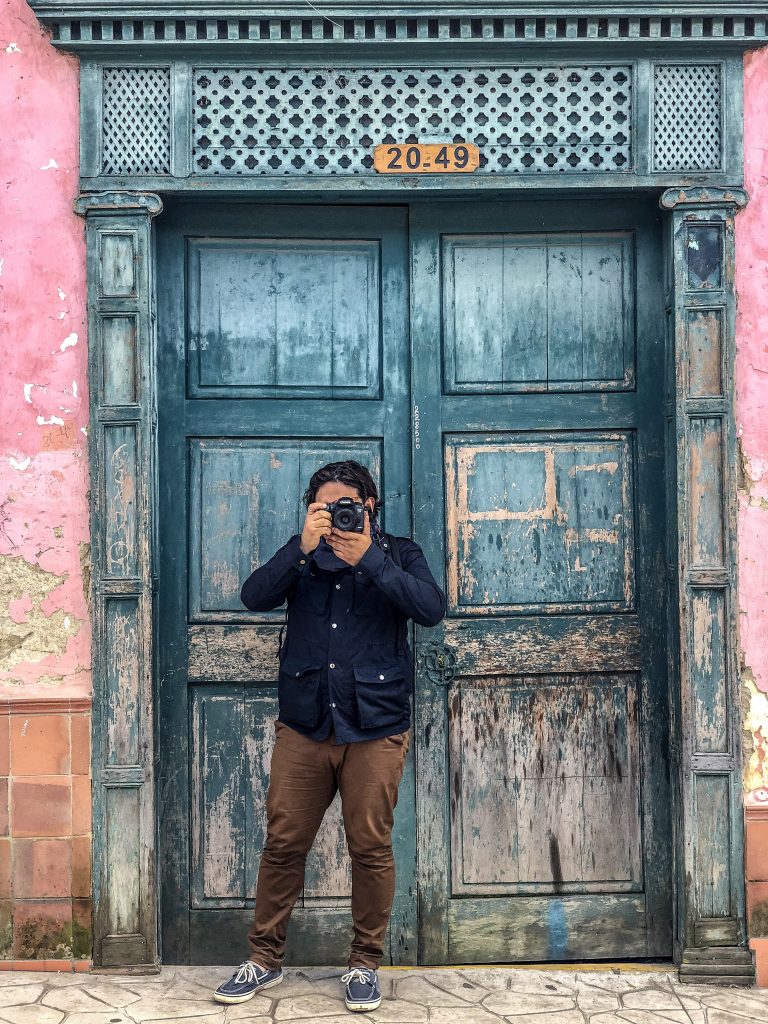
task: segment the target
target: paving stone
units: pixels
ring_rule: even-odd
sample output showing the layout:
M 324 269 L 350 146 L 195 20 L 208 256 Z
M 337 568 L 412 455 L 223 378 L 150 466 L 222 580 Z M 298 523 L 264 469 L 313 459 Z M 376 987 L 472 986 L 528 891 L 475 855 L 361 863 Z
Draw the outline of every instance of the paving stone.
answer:
M 500 1024 L 500 1017 L 479 1006 L 474 1006 L 469 1008 L 447 1007 L 430 1009 L 430 1024 Z
M 324 1017 L 337 1015 L 341 1012 L 346 1012 L 341 995 L 337 1000 L 326 995 L 308 994 L 279 999 L 273 1014 L 276 1021 L 283 1020 L 294 1020 L 303 1018 Z M 279 992 L 279 988 L 273 991 Z
M 497 968 L 463 968 L 458 971 L 462 977 L 481 987 L 490 991 L 507 990 L 511 976 L 521 973 L 513 969 Z
M 761 1024 L 765 1024 L 768 1017 L 765 1010 L 761 1010 L 759 1015 L 749 1015 L 741 1013 L 740 1005 L 738 1008 L 734 1007 L 732 1011 L 714 1008 L 707 1010 L 707 1016 L 708 1024 L 748 1024 L 752 1021 L 757 1021 Z
M 428 979 L 433 985 L 461 999 L 474 1003 L 480 1003 L 489 993 L 488 989 L 473 982 L 466 977 L 464 972 L 447 970 L 430 972 Z
M 691 1024 L 706 1024 L 706 1012 L 702 1009 L 690 1008 L 686 1010 L 690 1023 Z
M 106 982 L 88 982 L 83 990 L 101 1002 L 116 1008 L 124 1007 L 139 1000 L 141 996 L 128 988 Z
M 105 1009 L 104 1004 L 90 994 L 83 988 L 65 988 L 50 990 L 43 996 L 41 1003 L 66 1012 L 83 1011 L 99 1011 Z
M 609 1012 L 607 1013 L 601 1013 L 593 1015 L 589 1018 L 589 1024 L 626 1024 L 626 1021 L 620 1017 L 615 1013 Z
M 44 984 L 33 984 L 19 985 L 0 989 L 0 1013 L 2 1013 L 4 1007 L 30 1003 L 34 1003 L 42 994 L 44 990 Z
M 273 1024 L 273 1019 L 271 1015 L 265 1017 L 264 1015 L 251 1017 L 237 1016 L 232 1015 L 233 1011 L 238 1010 L 245 1010 L 245 1007 L 231 1007 L 226 1010 L 225 1019 L 225 1024 L 235 1021 L 247 1020 L 249 1024 Z
M 508 1016 L 504 1019 L 511 1024 L 584 1024 L 585 1018 L 581 1012 L 577 1010 L 554 1012 L 536 1013 Z
M 618 1011 L 618 1015 L 630 1024 L 663 1024 L 669 1024 L 670 1019 L 667 1015 L 670 1011 L 655 1011 L 644 1009 L 622 1009 Z M 679 1011 L 682 1015 L 682 1024 L 688 1024 L 687 1014 L 683 1011 Z
M 578 972 L 577 980 L 585 984 L 608 991 L 620 993 L 641 989 L 665 986 L 670 986 L 675 977 L 671 972 L 636 972 L 622 971 L 618 968 L 608 971 L 600 971 Z
M 159 1020 L 188 1019 L 195 1019 L 212 1013 L 215 1006 L 212 999 L 208 1002 L 177 999 L 168 999 L 162 995 L 154 998 L 144 998 L 132 1004 L 127 1012 L 136 1022 L 145 1022 Z
M 63 1012 L 50 1007 L 46 1007 L 39 1004 L 31 1004 L 6 1007 L 1 1008 L 2 1019 L 10 1024 L 60 1024 L 66 1016 Z
M 681 1004 L 675 993 L 671 989 L 657 988 L 650 988 L 622 994 L 622 1003 L 624 1008 L 629 1009 L 667 1010 L 682 1009 Z
M 575 995 L 575 986 L 567 986 L 546 975 L 542 976 L 537 972 L 522 972 L 522 977 L 513 977 L 510 981 L 509 987 L 511 991 L 544 995 L 561 995 L 573 999 Z
M 76 1012 L 67 1015 L 65 1024 L 133 1024 L 131 1018 L 124 1014 L 119 1010 L 113 1009 L 109 1010 L 96 1012 Z
M 44 972 L 46 988 L 53 988 L 81 987 L 88 981 L 91 975 L 85 972 L 78 973 L 62 972 Z M 24 975 L 28 984 L 30 981 L 30 972 L 18 972 L 19 975 Z
M 443 990 L 424 977 L 413 976 L 397 981 L 395 989 L 398 1000 L 404 1000 L 429 1007 L 467 1006 L 469 1001 L 450 992 Z
M 608 1012 L 618 1010 L 620 1005 L 619 996 L 605 991 L 580 984 L 577 990 L 577 1007 L 586 1013 Z
M 225 1024 L 225 1012 L 223 1008 L 222 1011 L 204 1016 L 193 1018 L 195 1024 Z M 161 1018 L 157 1020 L 150 1020 L 145 1024 L 165 1024 L 166 1018 Z M 181 1020 L 186 1021 L 186 1017 Z
M 428 1019 L 430 1012 L 423 1006 L 398 999 L 383 1001 L 381 1005 L 377 1010 L 364 1015 L 371 1018 L 374 1024 L 424 1024 Z M 349 1014 L 347 1013 L 346 1022 L 349 1024 Z
M 750 991 L 734 987 L 729 989 L 715 989 L 704 993 L 701 997 L 701 1002 L 704 1006 L 722 1010 L 747 1017 L 751 1017 L 762 1022 L 768 1021 L 768 992 Z M 707 1017 L 712 1018 L 711 1010 Z
M 562 1012 L 575 1008 L 575 999 L 571 996 L 566 996 L 546 994 L 547 995 L 514 991 L 493 993 L 486 998 L 482 1005 L 487 1009 L 499 1015 L 508 1016 L 516 1016 L 527 1013 Z

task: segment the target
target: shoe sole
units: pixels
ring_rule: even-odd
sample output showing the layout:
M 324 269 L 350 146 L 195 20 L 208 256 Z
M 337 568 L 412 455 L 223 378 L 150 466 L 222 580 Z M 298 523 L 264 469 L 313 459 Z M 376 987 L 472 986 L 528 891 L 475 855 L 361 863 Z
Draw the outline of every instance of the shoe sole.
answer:
M 241 996 L 227 996 L 214 992 L 213 997 L 215 1001 L 229 1005 L 238 1004 L 248 1001 L 261 992 L 269 988 L 274 987 L 282 983 L 284 979 L 282 976 L 259 986 L 251 993 Z
M 381 1005 L 382 1000 L 380 996 L 379 1000 L 364 1002 L 366 1003 L 353 1002 L 345 1000 L 345 1004 L 348 1010 L 355 1012 L 363 1012 L 375 1010 Z

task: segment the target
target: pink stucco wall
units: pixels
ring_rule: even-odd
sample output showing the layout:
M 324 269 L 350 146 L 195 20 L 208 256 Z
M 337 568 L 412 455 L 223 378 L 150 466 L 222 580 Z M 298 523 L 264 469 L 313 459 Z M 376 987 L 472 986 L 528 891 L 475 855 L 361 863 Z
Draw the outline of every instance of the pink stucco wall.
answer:
M 81 565 L 88 565 L 87 438 L 88 402 L 86 374 L 85 261 L 83 222 L 71 210 L 78 188 L 78 61 L 55 51 L 24 0 L 0 0 L 0 105 L 3 129 L 0 165 L 2 228 L 0 235 L 0 410 L 0 666 L 0 697 L 87 696 L 91 688 L 89 615 Z
M 742 456 L 742 486 L 739 493 L 740 637 L 747 739 L 752 749 L 744 783 L 750 801 L 768 802 L 768 119 L 766 115 L 768 100 L 768 48 L 748 55 L 745 62 L 745 183 L 751 200 L 737 219 L 737 280 L 738 302 L 736 380 L 736 413 Z

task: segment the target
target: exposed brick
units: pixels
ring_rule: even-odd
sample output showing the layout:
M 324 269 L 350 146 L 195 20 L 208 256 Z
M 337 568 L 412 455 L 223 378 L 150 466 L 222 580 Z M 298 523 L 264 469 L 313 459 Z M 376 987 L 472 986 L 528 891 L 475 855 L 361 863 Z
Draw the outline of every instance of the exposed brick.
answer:
M 92 821 L 92 789 L 90 776 L 72 776 L 72 835 L 90 834 Z
M 746 859 L 747 879 L 751 881 L 768 881 L 768 820 L 752 820 L 748 818 L 746 824 Z
M 11 841 L 8 837 L 0 839 L 0 899 L 10 898 L 11 894 Z
M 72 893 L 72 854 L 71 839 L 18 839 L 14 839 L 13 894 L 15 899 L 70 897 Z
M 56 959 L 72 957 L 72 899 L 67 900 L 27 901 L 15 901 L 13 909 L 13 955 L 25 959 Z
M 73 775 L 86 775 L 90 774 L 91 715 L 74 713 L 71 718 L 71 770 Z
M 10 773 L 10 739 L 9 741 L 10 729 L 9 716 L 5 714 L 0 714 L 0 776 L 8 776 Z
M 91 845 L 92 841 L 90 836 L 75 836 L 72 841 L 72 897 L 91 897 Z
M 68 711 L 56 714 L 12 715 L 10 729 L 10 750 L 11 772 L 12 776 L 68 775 L 70 771 L 70 716 Z
M 753 937 L 763 937 L 768 936 L 768 882 L 747 882 L 747 909 L 749 934 Z
M 70 776 L 44 776 L 37 779 L 13 779 L 11 786 L 11 835 L 23 837 L 50 837 L 63 836 L 68 837 L 72 835 L 71 782 Z

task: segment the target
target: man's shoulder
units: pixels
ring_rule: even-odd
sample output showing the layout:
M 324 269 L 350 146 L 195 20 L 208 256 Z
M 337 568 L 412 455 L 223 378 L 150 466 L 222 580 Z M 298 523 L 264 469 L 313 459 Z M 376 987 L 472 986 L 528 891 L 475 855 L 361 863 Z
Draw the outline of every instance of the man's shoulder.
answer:
M 418 554 L 424 555 L 422 549 L 418 543 L 411 538 L 392 534 L 386 534 L 385 539 L 397 545 L 399 551 L 401 555 Z

